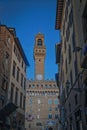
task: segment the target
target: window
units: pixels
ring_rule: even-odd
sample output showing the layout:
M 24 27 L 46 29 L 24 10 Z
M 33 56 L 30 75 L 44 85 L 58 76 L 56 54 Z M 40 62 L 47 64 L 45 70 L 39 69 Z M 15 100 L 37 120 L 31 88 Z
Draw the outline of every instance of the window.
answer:
M 79 104 L 78 103 L 78 97 L 76 93 L 75 98 L 75 105 Z
M 41 88 L 43 88 L 43 85 L 41 85 Z
M 58 119 L 58 114 L 55 114 L 55 119 Z
M 10 100 L 13 102 L 14 90 L 14 84 L 12 82 L 11 87 L 11 91 Z
M 14 46 L 14 52 L 17 57 L 17 49 L 15 45 Z
M 39 98 L 38 100 L 38 104 L 42 103 L 41 102 Z
M 71 47 L 69 43 L 68 53 L 69 57 L 69 65 L 71 61 Z
M 42 59 L 39 59 L 39 63 L 41 60 Z
M 23 110 L 25 110 L 25 97 L 24 95 L 23 102 Z
M 32 112 L 32 105 L 29 111 L 30 111 L 31 114 Z
M 69 23 L 68 23 L 66 31 L 66 41 L 68 42 L 70 34 L 70 32 Z
M 20 108 L 22 108 L 22 99 L 23 101 L 22 97 L 23 99 L 23 94 L 21 92 L 20 95 Z
M 14 54 L 16 51 L 16 46 L 14 44 Z
M 69 102 L 69 112 L 71 112 L 71 104 Z
M 64 40 L 64 47 L 66 53 L 66 37 Z
M 24 78 L 24 90 L 26 87 L 26 78 Z
M 83 26 L 83 30 L 84 40 L 86 43 L 87 39 L 87 6 L 86 4 L 83 15 L 82 20 L 83 24 L 82 22 Z
M 49 111 L 52 111 L 52 107 L 49 107 Z
M 22 69 L 23 67 L 23 60 L 22 62 Z
M 73 21 L 73 15 L 72 8 L 69 15 L 69 27 L 72 27 Z
M 17 81 L 19 81 L 19 72 L 20 70 L 17 66 Z
M 19 62 L 21 61 L 21 57 L 19 53 L 18 52 L 17 58 Z
M 70 122 L 69 120 L 70 124 L 70 130 L 73 130 L 72 119 L 72 117 L 70 117 Z
M 31 128 L 31 124 L 29 124 L 29 128 Z
M 41 122 L 37 122 L 36 125 L 38 126 L 42 126 Z
M 70 78 L 71 88 L 73 84 L 73 80 L 72 77 L 73 79 L 72 74 L 72 70 L 71 70 L 70 74 Z
M 78 73 L 77 66 L 77 61 L 75 59 L 74 64 L 75 74 L 76 78 Z
M 48 118 L 51 119 L 52 119 L 52 114 L 48 114 Z
M 85 90 L 85 107 L 87 107 L 87 90 Z
M 41 116 L 37 115 L 37 119 L 41 118 L 39 117 Z
M 48 104 L 52 104 L 52 99 L 48 99 Z
M 29 102 L 29 104 L 32 104 L 32 99 L 30 99 Z
M 73 50 L 74 52 L 75 48 L 75 35 L 73 30 L 72 38 Z
M 21 85 L 23 88 L 23 74 L 21 74 Z
M 32 84 L 32 88 L 35 88 L 35 86 L 36 85 Z
M 58 111 L 58 109 L 59 108 L 55 107 L 55 111 Z
M 18 89 L 16 87 L 15 96 L 15 104 L 17 105 L 18 93 Z
M 87 88 L 85 91 L 85 105 L 84 103 L 86 109 L 87 107 Z M 87 124 L 87 114 L 85 115 L 86 117 L 86 126 Z
M 26 64 L 25 66 L 25 74 L 26 72 Z
M 4 107 L 3 106 L 5 102 L 4 97 L 5 96 L 1 95 L 0 107 Z
M 71 0 L 68 0 L 67 2 L 68 6 L 70 6 Z
M 31 85 L 29 85 L 29 88 L 31 88 Z
M 54 99 L 54 104 L 58 104 L 58 99 Z
M 16 68 L 16 64 L 14 60 L 13 62 L 13 67 L 12 74 L 14 78 L 15 76 Z
M 42 40 L 40 39 L 38 39 L 38 46 L 42 46 Z
M 67 3 L 66 1 L 66 5 L 65 14 L 65 23 L 67 21 L 68 9 Z
M 67 72 L 67 58 L 66 60 L 66 74 Z

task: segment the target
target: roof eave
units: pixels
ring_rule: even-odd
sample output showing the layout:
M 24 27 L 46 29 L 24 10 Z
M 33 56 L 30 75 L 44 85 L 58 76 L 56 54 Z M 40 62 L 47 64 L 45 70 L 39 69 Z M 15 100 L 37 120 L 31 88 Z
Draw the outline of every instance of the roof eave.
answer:
M 62 16 L 63 6 L 64 0 L 57 0 L 57 4 L 56 13 L 56 19 L 55 28 L 56 30 L 60 29 L 61 25 Z

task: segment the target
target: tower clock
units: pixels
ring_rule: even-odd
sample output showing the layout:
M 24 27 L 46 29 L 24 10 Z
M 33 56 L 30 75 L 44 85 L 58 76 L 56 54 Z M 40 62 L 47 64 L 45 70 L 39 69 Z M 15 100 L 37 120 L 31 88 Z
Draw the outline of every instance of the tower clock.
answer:
M 38 80 L 43 80 L 44 78 L 44 63 L 46 52 L 46 48 L 44 44 L 44 35 L 43 35 L 40 33 L 38 33 L 35 38 L 34 52 L 35 68 L 35 79 Z

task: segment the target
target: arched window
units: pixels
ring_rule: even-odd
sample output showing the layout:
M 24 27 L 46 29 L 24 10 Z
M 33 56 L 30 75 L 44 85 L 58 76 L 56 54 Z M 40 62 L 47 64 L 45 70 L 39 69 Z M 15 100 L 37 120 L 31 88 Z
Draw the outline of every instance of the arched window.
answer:
M 39 38 L 37 43 L 39 43 L 36 45 L 41 46 L 42 46 L 42 40 L 40 39 Z

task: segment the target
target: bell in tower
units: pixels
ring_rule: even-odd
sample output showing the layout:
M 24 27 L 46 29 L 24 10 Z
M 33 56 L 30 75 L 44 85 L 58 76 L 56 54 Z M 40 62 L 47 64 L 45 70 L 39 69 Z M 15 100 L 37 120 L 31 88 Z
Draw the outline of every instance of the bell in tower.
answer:
M 40 33 L 38 33 L 35 38 L 34 52 L 35 68 L 35 80 L 44 80 L 44 64 L 46 52 L 46 48 L 44 44 L 44 35 Z

